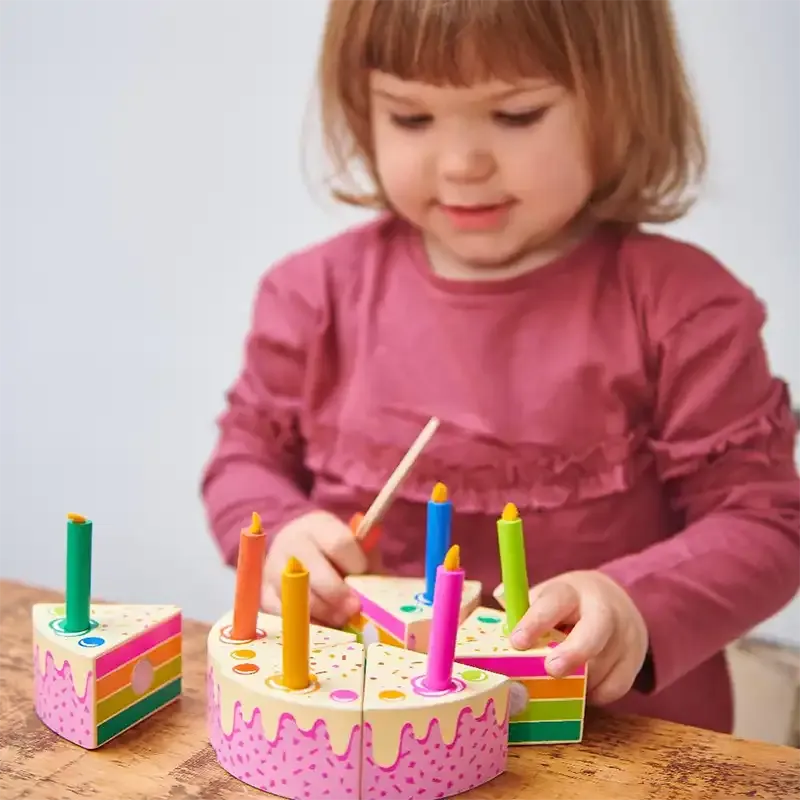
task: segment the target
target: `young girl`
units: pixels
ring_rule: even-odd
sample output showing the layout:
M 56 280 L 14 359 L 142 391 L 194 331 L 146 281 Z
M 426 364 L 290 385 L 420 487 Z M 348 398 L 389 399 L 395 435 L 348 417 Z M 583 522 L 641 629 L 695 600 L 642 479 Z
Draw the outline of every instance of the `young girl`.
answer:
M 589 659 L 590 700 L 620 709 L 725 731 L 732 728 L 731 693 L 723 648 L 790 601 L 800 585 L 798 477 L 793 460 L 794 429 L 786 385 L 771 376 L 760 334 L 765 312 L 756 297 L 710 255 L 689 244 L 642 230 L 641 224 L 673 221 L 686 212 L 705 160 L 701 133 L 666 1 L 592 0 L 335 0 L 329 7 L 319 72 L 324 127 L 341 178 L 336 197 L 382 210 L 376 219 L 288 257 L 267 272 L 259 286 L 242 368 L 220 421 L 220 439 L 204 475 L 203 492 L 211 527 L 226 563 L 235 564 L 239 531 L 258 510 L 270 536 L 263 605 L 279 612 L 279 575 L 290 553 L 310 568 L 314 619 L 338 626 L 358 609 L 341 575 L 373 569 L 346 526 L 353 512 L 364 511 L 430 416 L 443 422 L 382 522 L 381 556 L 386 572 L 423 575 L 426 504 L 435 481 L 445 481 L 454 503 L 453 537 L 468 575 L 490 592 L 500 580 L 495 521 L 507 501 L 517 504 L 525 522 L 532 607 L 513 635 L 514 645 L 525 649 L 540 630 L 561 622 L 578 623 L 548 664 L 553 676 Z M 368 190 L 345 190 L 352 167 L 367 174 Z

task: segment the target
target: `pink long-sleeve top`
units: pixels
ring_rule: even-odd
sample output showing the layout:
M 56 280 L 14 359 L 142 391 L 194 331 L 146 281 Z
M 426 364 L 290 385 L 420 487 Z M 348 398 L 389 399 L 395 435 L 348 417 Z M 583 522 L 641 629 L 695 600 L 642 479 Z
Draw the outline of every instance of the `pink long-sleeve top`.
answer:
M 531 273 L 500 281 L 454 281 L 432 273 L 417 231 L 398 219 L 382 217 L 284 259 L 266 273 L 259 285 L 242 366 L 220 418 L 218 443 L 204 473 L 202 489 L 212 532 L 227 564 L 235 564 L 239 532 L 256 510 L 269 533 L 311 509 L 326 509 L 345 520 L 366 509 L 427 420 L 435 414 L 442 423 L 384 519 L 383 557 L 393 574 L 423 575 L 426 505 L 434 482 L 445 481 L 454 504 L 453 535 L 469 578 L 482 581 L 487 596 L 500 581 L 496 520 L 506 502 L 515 502 L 524 520 L 529 579 L 534 583 L 573 569 L 600 569 L 624 585 L 643 615 L 649 631 L 652 674 L 613 708 L 725 731 L 732 728 L 732 697 L 723 648 L 788 603 L 800 585 L 800 485 L 793 455 L 795 430 L 786 385 L 771 375 L 760 337 L 765 312 L 755 296 L 714 259 L 696 247 L 658 235 L 603 228 L 568 254 Z

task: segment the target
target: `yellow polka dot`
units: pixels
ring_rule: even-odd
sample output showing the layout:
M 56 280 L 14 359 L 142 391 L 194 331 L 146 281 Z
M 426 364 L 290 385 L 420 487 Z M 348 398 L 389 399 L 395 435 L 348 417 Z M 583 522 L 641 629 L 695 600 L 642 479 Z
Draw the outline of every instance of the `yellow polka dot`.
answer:
M 231 652 L 231 657 L 237 660 L 247 660 L 255 657 L 256 655 L 255 651 L 248 649 L 238 649 Z
M 407 696 L 402 691 L 396 690 L 384 690 L 379 693 L 379 699 L 389 701 L 402 700 Z
M 60 605 L 53 608 L 52 613 L 54 616 L 61 617 L 65 616 L 66 610 L 64 605 Z

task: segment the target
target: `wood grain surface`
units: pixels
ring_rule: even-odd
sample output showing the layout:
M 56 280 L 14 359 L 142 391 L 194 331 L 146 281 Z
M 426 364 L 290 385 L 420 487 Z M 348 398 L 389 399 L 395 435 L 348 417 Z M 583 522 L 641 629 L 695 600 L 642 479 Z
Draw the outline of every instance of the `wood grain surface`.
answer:
M 0 799 L 5 800 L 156 800 L 271 798 L 229 776 L 218 764 L 208 742 L 205 721 L 205 676 L 207 624 L 184 621 L 184 695 L 179 701 L 96 751 L 86 751 L 56 736 L 36 718 L 32 698 L 31 605 L 36 602 L 59 602 L 64 595 L 8 581 L 0 581 Z M 710 798 L 787 798 L 800 796 L 800 750 L 743 740 L 659 721 L 640 718 L 621 718 L 591 709 L 587 716 L 585 739 L 581 744 L 511 748 L 507 773 L 493 782 L 461 796 L 466 800 L 521 800 L 575 798 L 598 800 Z

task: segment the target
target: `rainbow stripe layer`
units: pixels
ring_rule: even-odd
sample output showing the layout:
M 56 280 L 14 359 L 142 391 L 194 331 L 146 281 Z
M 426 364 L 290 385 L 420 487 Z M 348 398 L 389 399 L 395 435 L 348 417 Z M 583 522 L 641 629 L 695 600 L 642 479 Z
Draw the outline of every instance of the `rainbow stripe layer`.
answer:
M 98 747 L 174 700 L 182 693 L 182 645 L 181 616 L 178 614 L 115 649 L 97 661 L 95 689 L 95 719 Z
M 458 663 L 504 675 L 512 679 L 510 698 L 509 744 L 552 744 L 582 741 L 585 710 L 587 666 L 582 665 L 566 678 L 552 678 L 545 669 L 545 660 L 551 648 L 564 640 L 565 634 L 553 630 L 530 650 L 520 651 L 513 648 L 508 639 L 504 612 L 480 607 L 464 622 L 459 630 L 455 656 Z
M 182 617 L 180 609 L 174 606 L 143 606 L 95 605 L 90 609 L 91 629 L 78 634 L 67 634 L 62 631 L 63 606 L 39 604 L 33 608 L 35 675 L 34 697 L 37 714 L 54 732 L 85 748 L 92 749 L 102 745 L 178 698 L 182 691 Z

